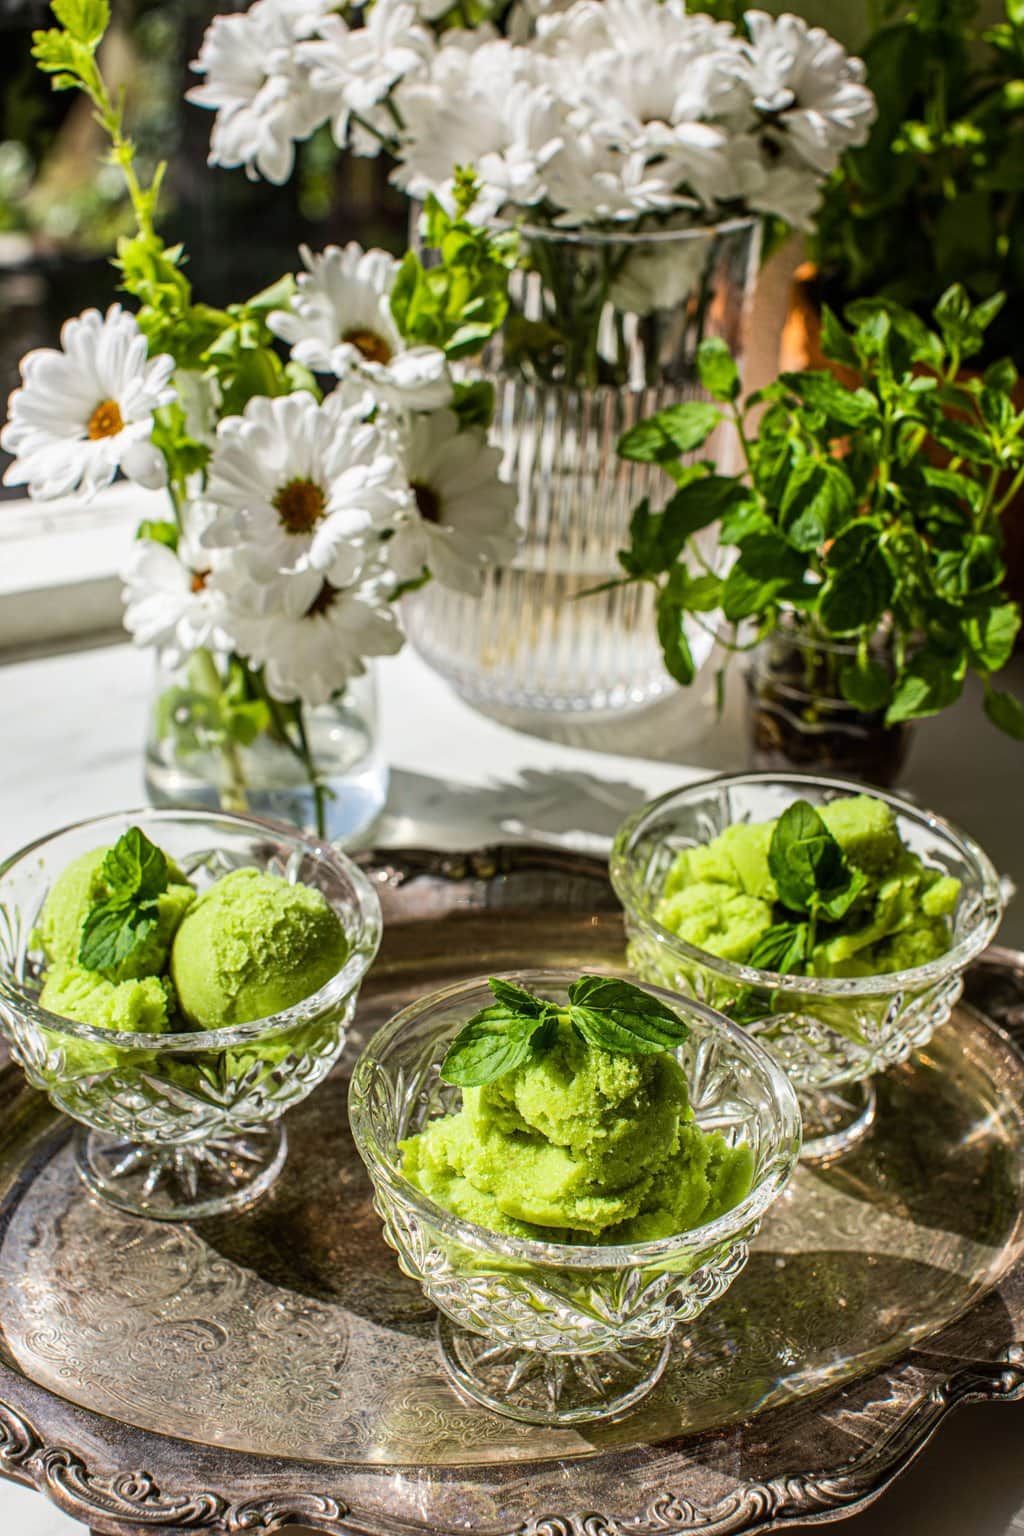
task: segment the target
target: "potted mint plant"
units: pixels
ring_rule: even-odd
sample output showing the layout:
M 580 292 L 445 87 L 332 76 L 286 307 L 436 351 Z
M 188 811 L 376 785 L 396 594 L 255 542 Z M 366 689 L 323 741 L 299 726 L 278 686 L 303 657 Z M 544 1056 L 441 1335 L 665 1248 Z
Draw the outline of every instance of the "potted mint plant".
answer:
M 980 352 L 1003 298 L 974 307 L 962 287 L 953 286 L 935 306 L 933 327 L 891 300 L 860 300 L 847 307 L 844 325 L 827 307 L 822 314 L 826 356 L 860 377 L 858 388 L 845 387 L 828 370 L 791 371 L 743 401 L 735 362 L 720 341 L 707 340 L 698 352 L 701 380 L 714 401 L 688 402 L 657 413 L 619 439 L 622 459 L 660 464 L 675 488 L 660 512 L 642 500 L 632 515 L 630 545 L 619 554 L 625 582 L 649 582 L 656 590 L 658 632 L 668 669 L 684 685 L 693 679 L 692 639 L 711 629 L 728 652 L 750 652 L 751 738 L 757 765 L 831 769 L 879 783 L 890 783 L 900 768 L 908 723 L 939 712 L 958 700 L 969 671 L 981 676 L 988 719 L 1016 739 L 1024 740 L 1024 706 L 994 680 L 1012 653 L 1022 614 L 1005 592 L 1000 513 L 1024 483 L 1024 415 L 1012 403 L 1018 373 L 1010 360 L 995 361 L 980 375 L 964 375 L 961 367 Z M 710 459 L 684 463 L 727 418 L 735 426 L 745 463 L 738 475 L 722 474 Z

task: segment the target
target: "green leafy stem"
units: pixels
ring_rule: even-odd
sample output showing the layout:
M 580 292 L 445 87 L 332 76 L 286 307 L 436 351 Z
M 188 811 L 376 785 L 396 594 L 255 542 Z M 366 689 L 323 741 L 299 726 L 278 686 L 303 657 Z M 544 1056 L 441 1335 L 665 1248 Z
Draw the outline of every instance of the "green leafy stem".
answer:
M 632 513 L 629 544 L 618 556 L 625 575 L 610 582 L 649 582 L 655 586 L 658 631 L 667 667 L 682 685 L 696 674 L 688 635 L 693 624 L 710 630 L 728 654 L 793 624 L 813 643 L 840 641 L 850 649 L 837 677 L 842 696 L 858 711 L 881 712 L 889 725 L 937 713 L 960 697 L 968 671 L 980 675 L 989 720 L 1016 739 L 1024 740 L 1024 706 L 991 681 L 1010 659 L 1021 622 L 1019 607 L 1006 593 L 1001 516 L 1024 486 L 1024 413 L 1013 403 L 1018 374 L 1011 360 L 1000 360 L 977 375 L 964 374 L 963 363 L 978 352 L 1003 297 L 973 307 L 962 287 L 952 287 L 936 307 L 933 328 L 891 301 L 863 300 L 847 306 L 844 323 L 826 309 L 822 317 L 825 354 L 856 380 L 848 385 L 826 369 L 789 372 L 742 402 L 739 370 L 722 340 L 706 339 L 697 351 L 700 379 L 711 400 L 685 402 L 656 413 L 624 434 L 617 447 L 623 460 L 660 465 L 674 485 L 659 511 L 644 499 Z M 744 458 L 740 474 L 721 474 L 711 459 L 691 459 L 721 423 L 732 423 Z M 889 668 L 877 656 L 880 637 L 893 660 Z M 712 559 L 703 544 L 713 538 L 719 553 Z

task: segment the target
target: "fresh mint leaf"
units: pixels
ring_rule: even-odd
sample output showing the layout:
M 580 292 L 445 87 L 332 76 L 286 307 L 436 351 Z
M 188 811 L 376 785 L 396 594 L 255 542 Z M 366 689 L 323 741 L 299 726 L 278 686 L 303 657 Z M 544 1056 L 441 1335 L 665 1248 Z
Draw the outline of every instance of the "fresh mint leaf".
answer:
M 783 493 L 780 511 L 780 522 L 788 540 L 798 551 L 809 552 L 818 549 L 833 535 L 853 510 L 855 495 L 854 487 L 847 473 L 841 466 L 830 461 L 805 460 L 796 465 Z
M 778 820 L 769 845 L 768 864 L 783 905 L 796 912 L 811 912 L 822 900 L 845 891 L 851 877 L 843 851 L 816 810 L 807 801 L 797 800 L 787 807 Z
M 130 827 L 107 853 L 101 866 L 101 875 L 108 894 L 90 909 L 83 922 L 78 958 L 83 967 L 116 980 L 123 965 L 147 939 L 158 921 L 157 898 L 166 891 L 169 877 L 166 856 L 136 827 Z
M 569 988 L 569 1008 L 571 1020 L 588 1042 L 602 1049 L 628 1054 L 648 1054 L 677 1047 L 689 1037 L 690 1029 L 672 1009 L 640 987 L 620 979 L 590 975 L 584 975 Z
M 840 383 L 831 373 L 810 370 L 797 373 L 791 372 L 780 375 L 782 382 L 807 406 L 820 411 L 833 423 L 845 428 L 862 428 L 880 420 L 879 405 L 873 394 L 864 388 L 852 389 Z
M 963 633 L 971 664 L 981 671 L 996 672 L 1010 661 L 1021 624 L 1020 612 L 1015 603 L 1001 603 L 994 607 L 965 619 L 963 626 Z
M 741 387 L 739 371 L 726 343 L 720 338 L 707 338 L 700 343 L 697 353 L 697 364 L 700 381 L 704 389 L 717 401 L 730 402 L 738 398 Z
M 696 674 L 696 667 L 686 629 L 686 612 L 676 597 L 670 585 L 666 585 L 658 593 L 656 603 L 656 616 L 657 632 L 667 670 L 676 682 L 683 686 L 689 686 Z
M 754 947 L 747 963 L 753 968 L 771 971 L 781 975 L 799 974 L 808 957 L 809 925 L 805 922 L 775 924 L 764 933 Z
M 885 720 L 889 725 L 936 714 L 956 701 L 962 692 L 965 678 L 966 658 L 962 655 L 958 656 L 923 650 L 912 657 L 897 678 Z
M 474 1015 L 452 1041 L 441 1065 L 440 1074 L 445 1081 L 460 1087 L 483 1086 L 510 1072 L 527 1060 L 531 1053 L 533 1040 L 546 1021 L 535 1013 L 525 1014 L 504 1002 L 496 1002 Z
M 136 827 L 130 827 L 107 853 L 103 861 L 101 873 L 112 894 L 139 901 L 150 900 L 167 890 L 168 876 L 166 856 Z
M 991 690 L 986 693 L 983 701 L 985 712 L 990 721 L 1006 734 L 1018 741 L 1024 741 L 1024 707 L 1016 697 L 1006 692 Z
M 511 1010 L 529 1017 L 538 1017 L 549 1008 L 550 1004 L 521 987 L 500 978 L 489 978 L 488 985 L 497 1002 L 504 1005 Z
M 636 424 L 618 439 L 617 454 L 624 459 L 637 462 L 667 464 L 702 446 L 714 428 L 722 419 L 722 413 L 714 406 L 706 402 L 691 401 L 668 407 Z
M 888 702 L 891 691 L 891 678 L 885 667 L 871 658 L 858 658 L 841 668 L 839 679 L 842 695 L 860 711 L 870 713 L 883 708 Z

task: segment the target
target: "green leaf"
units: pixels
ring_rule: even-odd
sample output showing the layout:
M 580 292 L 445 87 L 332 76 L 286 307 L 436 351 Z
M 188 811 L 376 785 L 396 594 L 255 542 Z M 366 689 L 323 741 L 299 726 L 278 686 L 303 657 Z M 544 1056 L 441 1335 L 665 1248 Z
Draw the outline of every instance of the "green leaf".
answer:
M 836 315 L 827 305 L 823 305 L 821 313 L 821 347 L 825 356 L 851 369 L 858 369 L 859 359 L 851 337 Z
M 534 1014 L 527 1015 L 503 1003 L 496 1003 L 481 1010 L 461 1029 L 449 1047 L 440 1068 L 440 1075 L 444 1081 L 461 1087 L 482 1086 L 510 1072 L 527 1060 L 531 1053 L 533 1040 L 544 1021 Z
M 1021 615 L 1017 604 L 1008 602 L 998 604 L 978 614 L 973 614 L 965 618 L 962 629 L 970 663 L 975 669 L 985 672 L 996 672 L 1006 665 L 1012 657 L 1017 636 L 1021 626 Z
M 686 613 L 669 586 L 659 591 L 656 605 L 657 631 L 666 667 L 673 679 L 683 686 L 688 686 L 694 679 L 696 669 L 685 627 Z
M 736 479 L 711 474 L 695 479 L 675 492 L 663 510 L 659 541 L 666 565 L 677 558 L 687 540 L 695 533 L 717 521 L 725 515 L 752 504 L 751 491 Z
M 454 385 L 451 408 L 459 419 L 460 431 L 472 427 L 487 429 L 493 420 L 495 400 L 495 386 L 490 380 L 481 379 L 470 382 L 457 381 Z
M 172 550 L 177 550 L 179 531 L 177 526 L 173 521 L 144 519 L 139 524 L 135 534 L 135 540 L 147 540 L 162 544 Z
M 775 924 L 763 934 L 754 947 L 747 962 L 751 967 L 784 975 L 800 974 L 808 957 L 809 925 L 805 922 Z
M 1011 358 L 1004 358 L 991 363 L 983 374 L 983 382 L 986 388 L 993 389 L 1008 395 L 1012 395 L 1018 382 L 1018 371 Z
M 678 1014 L 658 999 L 634 984 L 614 978 L 584 975 L 569 988 L 570 1018 L 581 1034 L 592 1044 L 602 1049 L 625 1054 L 649 1054 L 678 1047 L 689 1037 L 690 1030 Z
M 630 546 L 618 552 L 618 559 L 624 570 L 632 577 L 642 578 L 655 576 L 663 572 L 674 557 L 666 558 L 663 554 L 661 542 L 661 515 L 651 513 L 648 498 L 644 498 L 634 509 L 630 521 Z
M 90 48 L 95 48 L 105 33 L 110 21 L 110 10 L 107 0 L 52 0 L 51 8 L 57 20 L 74 39 Z
M 839 681 L 842 694 L 858 710 L 868 713 L 882 709 L 888 702 L 891 691 L 891 678 L 885 667 L 869 657 L 858 658 L 841 668 Z
M 799 551 L 808 552 L 821 548 L 853 510 L 855 499 L 854 487 L 846 471 L 838 464 L 831 461 L 804 460 L 797 464 L 786 485 L 780 508 L 780 523 L 788 539 Z
M 806 800 L 795 800 L 780 816 L 773 831 L 768 854 L 768 865 L 783 905 L 797 912 L 810 912 L 823 901 L 843 897 L 853 881 L 853 876 L 840 846 L 817 811 Z
M 887 724 L 891 725 L 936 714 L 956 702 L 962 692 L 965 673 L 965 656 L 947 655 L 922 649 L 911 658 L 896 680 L 891 701 L 885 717 Z
M 880 420 L 879 403 L 870 392 L 862 388 L 854 390 L 840 383 L 831 373 L 809 370 L 797 373 L 783 373 L 780 377 L 783 383 L 808 406 L 823 413 L 830 421 L 843 427 L 852 428 L 865 427 Z
M 155 907 L 144 909 L 130 903 L 110 901 L 91 908 L 83 923 L 79 949 L 79 963 L 87 969 L 115 979 L 124 964 L 155 928 L 157 919 Z
M 665 464 L 701 447 L 715 427 L 722 419 L 722 413 L 708 402 L 690 401 L 669 407 L 636 424 L 618 439 L 617 454 L 628 461 Z
M 503 1004 L 508 1008 L 529 1017 L 539 1017 L 550 1005 L 544 1000 L 531 993 L 526 989 L 500 978 L 489 978 L 488 985 L 497 1002 Z
M 157 920 L 157 899 L 167 888 L 169 875 L 166 857 L 137 827 L 130 827 L 107 853 L 101 866 L 101 875 L 107 894 L 92 905 L 83 922 L 78 957 L 83 967 L 117 979 L 118 970 L 147 938 Z
M 878 624 L 893 598 L 894 578 L 879 544 L 880 528 L 869 520 L 857 520 L 838 536 L 829 551 L 826 564 L 827 578 L 822 588 L 818 604 L 818 615 L 823 626 L 832 634 L 842 635 Z
M 151 842 L 139 828 L 130 826 L 107 853 L 101 867 L 102 877 L 112 891 L 133 899 L 146 900 L 154 898 L 166 891 L 168 882 L 167 860 L 162 851 Z
M 684 564 L 677 564 L 670 572 L 666 588 L 680 607 L 691 613 L 701 613 L 712 612 L 720 606 L 724 579 L 711 573 L 692 574 Z
M 1017 698 L 1008 693 L 994 690 L 985 693 L 983 705 L 986 714 L 990 721 L 1006 734 L 1018 741 L 1024 741 L 1024 707 Z
M 753 534 L 742 542 L 738 558 L 726 577 L 722 593 L 722 607 L 725 617 L 732 623 L 761 614 L 778 601 L 795 601 L 805 595 L 803 579 L 806 567 L 805 557 L 792 548 L 780 534 L 773 531 Z
M 741 386 L 739 371 L 726 343 L 720 338 L 707 338 L 700 343 L 697 354 L 697 366 L 701 384 L 714 399 L 724 402 L 731 402 L 739 397 Z

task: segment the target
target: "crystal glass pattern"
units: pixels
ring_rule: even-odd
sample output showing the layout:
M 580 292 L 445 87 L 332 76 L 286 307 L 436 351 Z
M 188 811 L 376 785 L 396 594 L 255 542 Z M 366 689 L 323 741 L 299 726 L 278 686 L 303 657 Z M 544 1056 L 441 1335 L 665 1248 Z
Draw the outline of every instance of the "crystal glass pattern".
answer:
M 569 1424 L 607 1418 L 634 1404 L 651 1390 L 667 1363 L 669 1335 L 678 1323 L 692 1320 L 726 1290 L 743 1267 L 763 1214 L 785 1186 L 799 1153 L 800 1123 L 794 1094 L 774 1060 L 743 1032 L 702 1005 L 673 999 L 692 1031 L 679 1053 L 698 1124 L 751 1147 L 755 1168 L 753 1190 L 739 1205 L 713 1222 L 674 1237 L 625 1247 L 554 1244 L 500 1235 L 451 1215 L 402 1176 L 399 1142 L 462 1102 L 460 1091 L 441 1081 L 438 1068 L 447 1044 L 469 1018 L 493 998 L 484 980 L 473 980 L 444 989 L 402 1011 L 370 1041 L 354 1069 L 348 1104 L 353 1136 L 374 1182 L 376 1206 L 403 1271 L 417 1280 L 443 1316 L 440 1340 L 449 1375 L 468 1396 L 514 1418 L 541 1424 Z M 564 1004 L 572 975 L 562 972 L 520 972 L 513 978 L 536 993 Z
M 385 805 L 390 774 L 380 746 L 376 682 L 372 667 L 349 683 L 342 697 L 321 706 L 278 706 L 285 723 L 234 736 L 230 728 L 232 701 L 227 701 L 209 652 L 181 659 L 158 654 L 145 748 L 145 788 L 151 804 L 159 807 L 232 812 L 270 818 L 314 831 L 347 846 L 371 825 Z M 304 738 L 320 789 L 320 800 L 298 746 Z M 301 737 L 294 720 L 301 719 Z
M 88 1132 L 79 1134 L 79 1170 L 89 1187 L 125 1210 L 166 1219 L 190 1218 L 246 1204 L 268 1187 L 281 1169 L 286 1149 L 280 1117 L 322 1081 L 342 1052 L 360 983 L 380 944 L 380 905 L 365 875 L 330 846 L 274 825 L 226 815 L 142 810 L 92 819 L 61 830 L 17 853 L 0 866 L 0 1024 L 30 1082 Z M 350 947 L 345 965 L 323 988 L 292 1008 L 260 1021 L 208 1031 L 138 1034 L 91 1027 L 48 1013 L 38 1002 L 45 962 L 33 930 L 51 883 L 72 860 L 92 849 L 112 844 L 130 826 L 138 826 L 175 861 L 200 889 L 234 868 L 252 867 L 320 890 L 345 927 Z
M 660 797 L 626 820 L 616 836 L 611 857 L 611 878 L 625 910 L 631 966 L 645 979 L 699 999 L 727 1013 L 742 998 L 762 1004 L 764 1017 L 746 1027 L 773 1050 L 797 1088 L 804 1117 L 804 1155 L 826 1160 L 845 1151 L 869 1129 L 875 1109 L 867 1078 L 907 1060 L 945 1022 L 961 993 L 964 969 L 992 940 L 1002 915 L 1003 900 L 997 873 L 979 845 L 945 821 L 894 796 L 874 792 L 894 810 L 901 840 L 927 864 L 961 881 L 950 951 L 932 963 L 901 972 L 861 978 L 787 978 L 721 959 L 691 945 L 659 923 L 654 914 L 673 860 L 681 849 L 710 841 L 734 823 L 772 820 L 799 797 L 815 805 L 862 792 L 861 786 L 841 779 L 752 772 L 706 780 Z
M 529 229 L 523 233 L 532 270 L 517 274 L 514 318 L 485 354 L 481 371 L 497 388 L 494 440 L 504 449 L 503 476 L 518 488 L 521 545 L 511 564 L 488 572 L 480 599 L 429 586 L 404 600 L 406 630 L 418 651 L 472 704 L 524 715 L 558 712 L 594 716 L 647 704 L 676 687 L 662 664 L 651 591 L 647 586 L 617 588 L 577 601 L 577 595 L 622 573 L 616 555 L 627 541 L 630 512 L 645 495 L 657 506 L 667 498 L 670 482 L 659 468 L 619 461 L 615 449 L 619 436 L 651 412 L 688 398 L 705 398 L 696 381 L 695 352 L 704 336 L 721 336 L 740 359 L 744 319 L 758 265 L 758 221 L 742 220 L 716 228 L 653 232 L 628 239 L 609 234 Z M 526 364 L 514 338 L 566 310 L 594 345 L 562 356 L 544 371 Z M 665 268 L 673 280 L 642 302 L 636 283 L 616 286 L 615 274 L 649 266 Z M 719 429 L 704 449 L 728 468 L 733 444 Z M 690 640 L 698 665 L 710 655 L 711 638 L 695 626 Z

